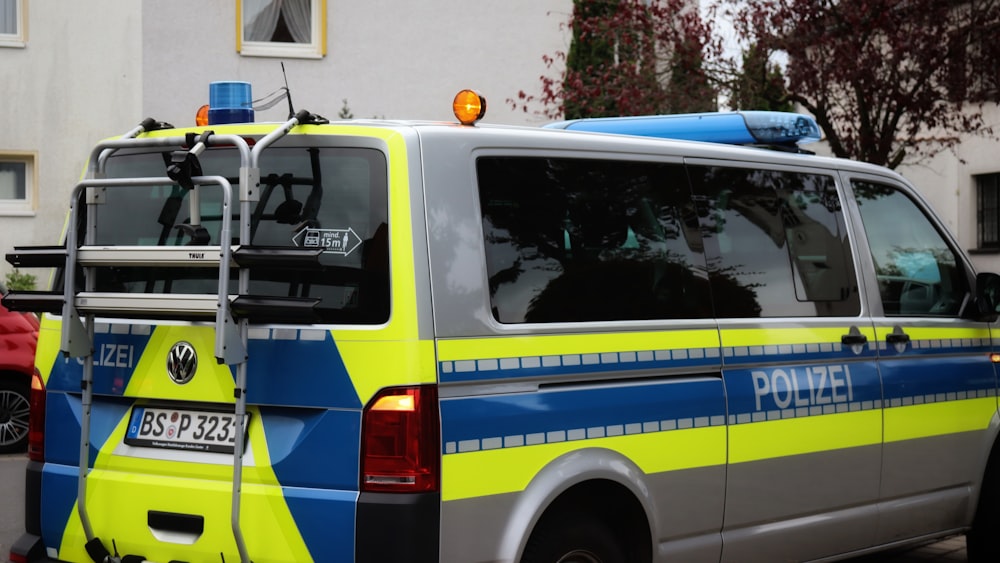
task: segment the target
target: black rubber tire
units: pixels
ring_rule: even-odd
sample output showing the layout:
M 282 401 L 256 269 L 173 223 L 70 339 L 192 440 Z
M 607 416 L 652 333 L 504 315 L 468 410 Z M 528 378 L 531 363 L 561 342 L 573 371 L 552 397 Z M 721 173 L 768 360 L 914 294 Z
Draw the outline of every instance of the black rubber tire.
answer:
M 967 557 L 969 563 L 994 563 L 1000 560 L 1000 454 L 995 450 L 989 460 L 983 481 L 975 517 L 971 528 L 967 534 Z
M 0 374 L 0 454 L 9 453 L 17 453 L 26 451 L 28 438 L 28 427 L 30 400 L 28 383 L 24 381 L 22 375 L 5 372 Z
M 546 515 L 529 538 L 521 563 L 626 563 L 625 553 L 617 538 L 610 527 L 598 519 L 588 515 L 562 512 L 564 513 Z
M 979 492 L 979 502 L 976 508 L 976 517 L 972 521 L 972 527 L 965 536 L 966 552 L 970 563 L 995 563 L 1000 560 L 1000 450 L 994 449 L 986 466 L 986 472 L 983 476 L 983 485 Z

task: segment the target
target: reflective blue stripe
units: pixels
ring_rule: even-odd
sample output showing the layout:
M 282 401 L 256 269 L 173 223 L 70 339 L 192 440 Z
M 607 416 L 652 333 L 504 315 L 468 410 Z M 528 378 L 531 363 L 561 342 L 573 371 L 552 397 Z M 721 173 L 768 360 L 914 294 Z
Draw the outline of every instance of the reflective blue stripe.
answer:
M 631 383 L 615 386 L 611 384 L 583 389 L 546 389 L 538 392 L 446 399 L 441 400 L 441 412 L 444 453 L 452 453 L 631 434 L 724 425 L 726 415 L 722 382 L 717 378 L 678 378 L 643 384 Z
M 718 348 L 695 348 L 691 349 L 626 351 L 620 352 L 572 354 L 545 356 L 532 356 L 455 361 L 444 361 L 439 363 L 440 381 L 452 382 L 548 376 L 564 374 L 580 374 L 601 372 L 674 368 L 717 368 L 720 364 Z

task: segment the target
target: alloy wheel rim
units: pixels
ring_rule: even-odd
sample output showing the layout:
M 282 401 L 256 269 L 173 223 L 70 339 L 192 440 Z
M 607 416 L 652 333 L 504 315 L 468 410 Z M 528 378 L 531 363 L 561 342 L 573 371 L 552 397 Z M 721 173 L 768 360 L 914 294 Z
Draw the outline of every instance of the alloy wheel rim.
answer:
M 21 395 L 13 391 L 0 391 L 0 446 L 6 446 L 14 444 L 23 439 L 28 433 L 30 403 Z
M 603 561 L 591 551 L 582 549 L 576 549 L 560 557 L 557 563 L 600 563 Z

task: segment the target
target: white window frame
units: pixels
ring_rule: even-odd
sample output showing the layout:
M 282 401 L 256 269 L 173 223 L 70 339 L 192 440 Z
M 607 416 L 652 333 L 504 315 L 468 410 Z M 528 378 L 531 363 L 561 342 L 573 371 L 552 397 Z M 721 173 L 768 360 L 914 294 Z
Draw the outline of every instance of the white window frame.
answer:
M 21 199 L 0 199 L 0 216 L 34 216 L 37 208 L 38 195 L 37 194 L 38 180 L 37 153 L 30 151 L 0 151 L 0 163 L 20 163 L 25 165 L 25 197 Z
M 292 43 L 257 41 L 249 41 L 244 39 L 243 0 L 236 0 L 237 50 L 242 56 L 315 59 L 323 58 L 326 53 L 326 0 L 311 0 L 311 43 Z
M 0 47 L 25 48 L 27 41 L 27 19 L 28 2 L 24 0 L 8 0 L 13 1 L 16 12 L 15 18 L 17 25 L 16 29 L 14 33 L 0 33 Z

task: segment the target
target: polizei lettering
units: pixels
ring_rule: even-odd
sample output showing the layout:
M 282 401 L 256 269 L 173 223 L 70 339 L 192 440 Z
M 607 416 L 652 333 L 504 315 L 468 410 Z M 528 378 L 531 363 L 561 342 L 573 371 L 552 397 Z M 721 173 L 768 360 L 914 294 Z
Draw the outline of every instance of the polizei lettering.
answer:
M 93 365 L 96 367 L 131 368 L 135 367 L 135 346 L 127 344 L 101 344 L 95 348 L 93 356 Z M 77 362 L 83 366 L 83 358 L 77 358 Z
M 762 410 L 762 398 L 770 395 L 778 409 L 785 409 L 853 402 L 853 388 L 849 366 L 845 365 L 827 365 L 801 368 L 778 368 L 768 371 L 751 371 L 754 390 L 756 411 Z

